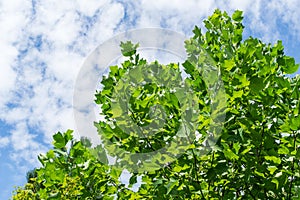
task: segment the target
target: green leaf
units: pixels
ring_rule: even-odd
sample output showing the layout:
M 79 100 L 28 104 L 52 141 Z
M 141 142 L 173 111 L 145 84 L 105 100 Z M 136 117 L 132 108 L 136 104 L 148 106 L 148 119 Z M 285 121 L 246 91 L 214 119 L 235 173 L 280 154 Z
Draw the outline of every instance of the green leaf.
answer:
M 226 157 L 231 160 L 238 160 L 239 158 L 239 156 L 237 155 L 229 149 L 224 150 L 223 152 L 225 156 Z
M 65 147 L 66 143 L 64 136 L 59 132 L 53 135 L 54 143 L 53 141 L 54 147 L 58 148 L 62 148 Z
M 278 189 L 279 183 L 279 181 L 278 180 L 274 178 L 274 180 L 273 178 L 271 182 L 275 184 L 276 185 L 276 189 Z
M 248 145 L 247 144 L 246 149 L 244 149 L 241 153 L 242 155 L 246 154 L 252 149 L 252 145 Z
M 225 60 L 224 62 L 224 66 L 227 71 L 230 71 L 235 65 L 235 64 L 234 60 Z
M 122 171 L 114 167 L 113 167 L 110 172 L 111 177 L 117 180 L 118 180 L 122 172 Z
M 266 160 L 274 162 L 276 164 L 280 164 L 281 163 L 281 159 L 275 156 L 264 156 L 264 157 Z
M 249 79 L 248 81 L 247 78 L 246 74 L 242 75 L 239 79 L 240 83 L 241 83 L 240 87 L 245 87 L 249 85 L 250 83 Z
M 112 106 L 110 113 L 112 114 L 112 118 L 116 118 L 122 116 L 123 112 L 121 108 L 119 106 L 115 105 L 116 106 Z
M 121 42 L 120 46 L 121 48 L 122 55 L 126 57 L 130 57 L 134 55 L 136 52 L 137 47 L 138 49 L 139 44 L 135 44 L 135 45 L 130 41 L 126 41 L 128 42 L 123 43 L 125 42 Z
M 182 64 L 184 68 L 186 73 L 191 74 L 194 72 L 195 68 L 196 67 L 192 64 L 191 63 L 191 62 L 187 60 L 188 61 L 186 61 Z
M 135 174 L 136 175 L 132 175 L 129 180 L 129 184 L 132 185 L 136 183 L 137 183 L 137 175 Z
M 241 147 L 240 143 L 235 143 L 234 142 L 233 147 L 235 150 L 235 154 L 238 154 L 239 152 L 240 147 Z
M 97 146 L 91 149 L 90 150 L 93 156 L 94 155 L 101 163 L 105 164 L 108 164 L 109 163 L 108 161 L 107 154 L 105 150 L 101 145 L 97 145 Z
M 265 81 L 261 78 L 257 77 L 252 77 L 250 80 L 250 86 L 249 86 L 252 92 L 253 91 L 255 93 L 257 93 L 264 89 L 266 86 L 263 81 Z
M 202 34 L 201 33 L 201 29 L 197 28 L 199 27 L 197 26 L 196 25 L 193 31 L 193 33 L 196 35 L 194 36 L 199 36 L 199 38 Z
M 241 22 L 243 20 L 243 16 L 241 15 L 243 15 L 243 11 L 240 11 L 238 10 L 234 12 L 232 16 L 232 19 L 238 22 Z
M 67 130 L 64 134 L 65 141 L 66 143 L 72 140 L 73 138 L 73 130 Z
M 290 126 L 291 130 L 295 130 L 294 131 L 300 130 L 300 115 L 298 116 L 292 117 L 290 121 Z
M 185 166 L 176 165 L 173 170 L 175 171 L 173 172 L 180 172 L 185 170 L 189 168 L 190 168 L 190 166 L 186 164 L 183 165 Z
M 169 183 L 166 185 L 167 191 L 166 195 L 167 194 L 169 194 L 175 186 L 178 186 L 179 181 L 177 180 L 171 179 Z
M 295 64 L 295 59 L 291 57 L 287 56 L 284 56 L 283 61 L 284 62 L 279 63 L 282 65 L 283 69 L 283 70 L 286 74 L 290 74 L 294 73 L 298 70 L 299 66 L 299 64 Z
M 265 178 L 265 175 L 262 173 L 256 170 L 255 169 L 254 173 L 261 177 Z
M 110 74 L 111 74 L 115 76 L 117 76 L 119 69 L 118 71 L 118 66 L 110 66 Z
M 233 95 L 231 96 L 235 99 L 236 98 L 241 98 L 243 94 L 243 90 L 238 90 L 240 91 L 233 91 Z
M 278 154 L 282 154 L 287 155 L 289 154 L 289 149 L 285 146 L 282 145 L 278 150 Z
M 269 170 L 271 175 L 275 174 L 274 173 L 278 168 L 275 166 L 268 166 L 267 170 L 268 169 Z

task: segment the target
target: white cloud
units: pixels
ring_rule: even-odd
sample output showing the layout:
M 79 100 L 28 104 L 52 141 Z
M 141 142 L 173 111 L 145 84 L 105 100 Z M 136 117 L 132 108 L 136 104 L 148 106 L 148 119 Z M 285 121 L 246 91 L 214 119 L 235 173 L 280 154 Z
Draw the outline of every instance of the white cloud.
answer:
M 190 32 L 194 25 L 201 23 L 201 19 L 211 14 L 216 5 L 213 1 L 205 1 L 207 2 L 199 1 L 185 1 L 183 4 L 182 1 L 177 0 L 171 2 L 166 0 L 160 1 L 151 2 L 151 1 L 144 0 L 141 4 L 141 18 L 138 23 L 140 27 L 159 27 L 164 26 L 171 29 L 182 32 L 182 31 L 186 32 Z
M 287 32 L 292 35 L 296 35 L 298 40 L 299 38 L 300 40 L 300 16 L 298 8 L 300 7 L 300 2 L 296 0 L 284 1 L 286 0 L 281 0 L 277 1 L 267 2 L 267 9 L 266 9 L 269 13 L 269 18 L 273 19 L 275 22 L 281 21 L 287 24 L 288 28 Z M 274 16 L 271 15 L 276 12 L 276 19 L 274 20 Z M 273 25 L 276 26 L 276 24 Z M 272 27 L 275 28 L 277 27 Z
M 27 130 L 26 124 L 22 123 L 20 123 L 20 125 L 19 123 L 13 132 L 12 130 L 11 141 L 14 149 L 18 151 L 21 150 L 23 150 L 29 147 L 34 148 L 38 144 L 33 140 L 35 136 L 28 133 Z
M 89 16 L 91 16 L 99 9 L 103 6 L 107 4 L 108 4 L 109 1 L 107 0 L 91 0 L 87 1 L 77 0 L 76 2 L 77 4 L 76 8 L 78 8 L 82 14 Z
M 1 72 L 0 75 L 0 108 L 1 110 L 1 105 L 3 105 L 8 96 L 7 95 L 7 94 L 11 88 L 13 88 L 16 77 L 16 75 L 14 71 L 11 66 L 14 61 L 15 56 L 16 58 L 17 53 L 16 49 L 6 44 L 0 40 L 0 44 L 1 42 L 2 44 L 0 47 L 1 54 L 0 65 Z M 1 27 L 1 23 L 0 25 Z
M 61 47 L 66 47 L 64 46 L 68 45 L 76 39 L 78 32 L 80 28 L 79 24 L 76 18 L 78 17 L 76 13 L 73 11 L 67 11 L 66 13 L 62 14 L 58 20 L 56 21 L 54 26 L 48 30 L 47 35 L 47 39 L 54 42 L 54 44 Z
M 4 104 L 5 104 L 9 97 L 9 91 L 13 88 L 16 77 L 17 76 L 13 69 L 13 67 L 18 51 L 12 44 L 19 35 L 21 34 L 21 30 L 24 26 L 24 20 L 26 20 L 28 4 L 21 1 L 2 1 L 0 7 L 0 25 L 1 29 L 0 46 L 1 57 L 0 62 L 0 71 L 1 69 L 0 78 L 0 109 L 2 109 Z
M 68 52 L 68 50 L 66 50 L 56 49 L 55 51 L 50 54 L 42 56 L 44 57 L 43 62 L 44 60 L 47 64 L 47 72 L 49 75 L 52 74 L 59 80 L 66 82 L 67 81 L 69 82 L 73 81 L 77 74 L 79 69 L 80 69 L 80 65 L 83 59 L 83 57 L 77 54 L 72 52 Z M 71 89 L 72 87 L 71 85 L 74 83 L 70 83 L 70 87 Z
M 0 137 L 0 148 L 6 147 L 9 143 L 9 138 L 7 137 Z
M 11 131 L 11 135 L 9 138 L 10 144 L 12 147 L 12 149 L 8 150 L 9 154 L 9 156 L 14 163 L 14 168 L 23 172 L 24 173 L 34 166 L 40 166 L 37 159 L 37 155 L 44 153 L 47 149 L 47 147 L 43 144 L 37 141 L 36 138 L 39 136 L 34 133 L 29 132 L 26 123 L 22 122 L 17 124 L 15 128 Z

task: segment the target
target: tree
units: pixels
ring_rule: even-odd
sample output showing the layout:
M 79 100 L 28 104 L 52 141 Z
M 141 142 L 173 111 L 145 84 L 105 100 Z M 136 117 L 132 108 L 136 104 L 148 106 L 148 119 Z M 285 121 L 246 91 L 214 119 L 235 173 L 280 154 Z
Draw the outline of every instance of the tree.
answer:
M 121 44 L 122 55 L 129 58 L 119 66 L 111 66 L 109 75 L 102 79 L 103 90 L 96 92 L 96 103 L 100 105 L 106 120 L 95 123 L 103 142 L 102 146 L 89 148 L 88 140 L 76 141 L 72 140 L 72 131 L 54 134 L 54 148 L 45 155 L 39 157 L 42 167 L 35 170 L 36 174 L 24 187 L 15 191 L 13 199 L 179 199 L 299 199 L 300 187 L 300 153 L 299 149 L 300 141 L 299 132 L 300 128 L 299 75 L 291 78 L 285 75 L 293 73 L 299 68 L 294 59 L 285 55 L 281 40 L 273 45 L 264 43 L 258 39 L 250 37 L 242 41 L 243 28 L 241 11 L 235 11 L 231 17 L 217 9 L 204 23 L 207 30 L 204 34 L 197 26 L 193 29 L 194 36 L 185 42 L 188 58 L 182 65 L 188 76 L 176 91 L 172 90 L 173 83 L 180 81 L 180 69 L 178 64 L 161 65 L 157 62 L 151 63 L 139 58 L 137 51 L 138 45 L 127 42 Z M 216 80 L 213 76 L 206 78 L 212 72 L 220 74 L 227 100 L 225 103 L 212 101 L 211 90 L 215 89 L 208 80 Z M 156 152 L 168 146 L 169 151 L 158 154 L 149 162 L 141 163 L 133 154 Z M 135 166 L 131 174 L 129 186 L 125 186 L 119 179 L 123 166 Z M 181 130 L 181 122 L 193 122 L 189 128 L 193 131 L 184 136 L 190 139 L 187 144 L 182 137 L 175 134 Z M 114 166 L 108 166 L 106 154 L 113 156 L 119 155 L 120 161 Z M 135 193 L 131 188 L 137 181 L 138 176 L 142 178 L 142 184 Z M 220 131 L 215 144 L 210 143 L 210 135 L 216 134 Z M 204 67 L 212 62 L 217 67 L 211 70 Z M 182 91 L 187 91 L 187 87 L 193 92 L 189 97 Z M 141 78 L 151 80 L 139 86 Z M 163 76 L 153 75 L 158 69 Z M 159 80 L 171 85 L 158 84 Z M 224 121 L 220 130 L 218 122 Z M 67 149 L 66 144 L 71 142 L 71 147 Z M 157 131 L 154 135 L 152 129 Z M 199 133 L 195 138 L 194 133 Z

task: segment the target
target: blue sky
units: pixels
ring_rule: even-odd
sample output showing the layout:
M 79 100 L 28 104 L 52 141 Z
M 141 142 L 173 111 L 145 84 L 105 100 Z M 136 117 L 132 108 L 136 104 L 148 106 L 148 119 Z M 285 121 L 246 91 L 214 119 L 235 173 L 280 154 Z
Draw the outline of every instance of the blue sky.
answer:
M 75 81 L 82 64 L 91 51 L 103 42 L 117 34 L 130 29 L 156 27 L 166 28 L 190 36 L 195 25 L 203 27 L 202 20 L 213 13 L 214 9 L 218 8 L 231 14 L 236 8 L 244 11 L 245 38 L 249 36 L 258 37 L 266 43 L 273 43 L 278 40 L 282 40 L 285 47 L 286 54 L 295 57 L 296 61 L 300 63 L 300 14 L 297 10 L 300 6 L 300 1 L 294 0 L 272 0 L 268 1 L 252 0 L 213 1 L 195 0 L 182 1 L 158 0 L 154 2 L 146 0 L 136 1 L 93 0 L 89 1 L 80 0 L 66 1 L 42 1 L 35 0 L 30 1 L 12 0 L 0 2 L 0 24 L 1 28 L 0 41 L 1 56 L 0 61 L 0 199 L 9 199 L 13 186 L 24 185 L 27 171 L 38 166 L 37 155 L 47 151 L 51 146 L 52 134 L 69 129 L 77 129 L 73 117 L 72 100 Z

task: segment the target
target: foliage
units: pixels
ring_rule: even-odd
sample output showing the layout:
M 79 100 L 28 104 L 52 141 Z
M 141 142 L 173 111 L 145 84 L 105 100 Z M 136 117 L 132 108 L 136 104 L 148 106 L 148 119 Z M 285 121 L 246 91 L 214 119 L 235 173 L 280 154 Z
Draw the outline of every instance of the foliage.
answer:
M 38 157 L 43 167 L 35 170 L 37 176 L 33 178 L 30 178 L 24 189 L 19 188 L 13 198 L 14 199 L 112 199 L 118 188 L 121 185 L 118 180 L 119 172 L 99 162 L 93 154 L 84 146 L 82 141 L 76 141 L 72 140 L 72 131 L 69 130 L 65 133 L 58 133 L 53 136 L 54 140 L 54 149 L 50 150 L 46 155 L 41 155 Z M 69 142 L 71 146 L 68 152 L 66 146 Z
M 250 37 L 242 41 L 243 28 L 241 11 L 235 11 L 231 17 L 217 9 L 204 23 L 207 30 L 204 34 L 197 26 L 193 31 L 194 36 L 185 42 L 188 58 L 182 65 L 188 76 L 185 83 L 192 88 L 198 100 L 196 119 L 187 117 L 187 109 L 182 112 L 181 104 L 183 98 L 163 85 L 146 83 L 128 91 L 130 84 L 137 84 L 140 77 L 149 78 L 148 74 L 159 68 L 163 76 L 151 78 L 151 82 L 161 81 L 165 83 L 180 80 L 178 64 L 161 65 L 157 62 L 149 63 L 139 57 L 137 50 L 138 46 L 128 42 L 121 44 L 123 55 L 130 58 L 119 66 L 111 66 L 109 75 L 102 79 L 103 90 L 96 92 L 96 103 L 100 105 L 106 120 L 95 123 L 104 142 L 102 146 L 90 149 L 83 145 L 88 141 L 74 141 L 70 130 L 63 134 L 59 133 L 54 135 L 54 148 L 45 155 L 39 157 L 42 167 L 35 170 L 36 176 L 31 177 L 26 186 L 15 191 L 13 199 L 166 199 L 299 199 L 300 187 L 300 153 L 299 149 L 300 143 L 299 131 L 300 127 L 299 76 L 289 78 L 285 75 L 295 72 L 298 68 L 293 58 L 285 55 L 281 40 L 273 45 L 264 43 L 258 39 Z M 135 153 L 149 153 L 160 149 L 171 143 L 173 137 L 179 129 L 181 120 L 187 119 L 198 122 L 197 131 L 203 137 L 195 138 L 181 156 L 163 167 L 141 173 L 132 173 L 128 188 L 119 179 L 121 172 L 116 166 L 108 166 L 107 162 L 99 162 L 106 159 L 105 152 L 113 156 L 124 151 Z M 207 51 L 220 71 L 227 97 L 225 125 L 215 147 L 204 155 L 200 150 L 207 135 L 209 120 L 212 114 L 209 87 L 202 75 L 205 62 L 202 55 Z M 137 182 L 137 176 L 142 176 L 142 184 L 136 193 L 129 188 Z M 135 127 L 150 127 L 157 127 L 157 133 L 138 131 Z M 139 167 L 138 161 L 124 155 L 125 164 L 135 163 Z M 168 161 L 168 155 L 164 157 L 157 157 L 153 165 Z M 157 116 L 151 115 L 153 106 L 159 110 Z M 132 94 L 129 98 L 115 94 Z M 131 82 L 126 81 L 126 77 L 131 77 Z M 114 103 L 123 99 L 123 103 Z M 171 119 L 165 119 L 172 114 Z M 169 71 L 172 75 L 166 75 Z M 70 144 L 70 148 L 65 147 Z

